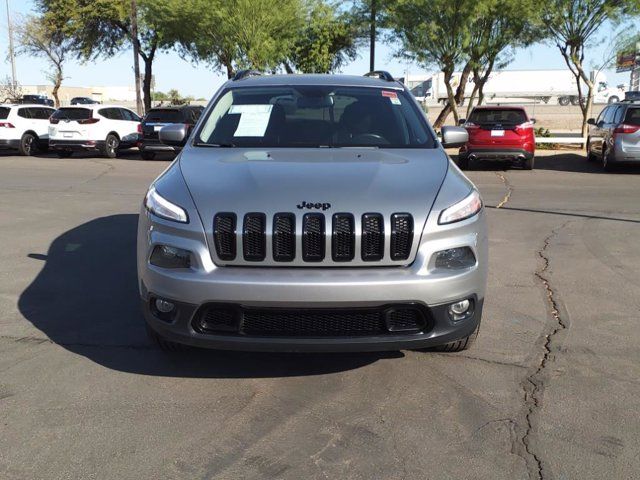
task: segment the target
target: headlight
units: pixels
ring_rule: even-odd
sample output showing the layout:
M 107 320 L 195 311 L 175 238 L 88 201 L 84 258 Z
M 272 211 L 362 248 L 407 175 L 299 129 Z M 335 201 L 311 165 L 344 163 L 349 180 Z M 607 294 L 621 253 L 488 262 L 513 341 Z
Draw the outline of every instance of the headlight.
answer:
M 442 211 L 438 223 L 442 225 L 460 221 L 471 217 L 477 214 L 482 209 L 482 200 L 477 190 L 473 190 L 466 198 Z
M 165 219 L 183 223 L 188 223 L 188 216 L 185 210 L 162 197 L 152 185 L 145 198 L 144 203 L 147 210 L 157 216 Z

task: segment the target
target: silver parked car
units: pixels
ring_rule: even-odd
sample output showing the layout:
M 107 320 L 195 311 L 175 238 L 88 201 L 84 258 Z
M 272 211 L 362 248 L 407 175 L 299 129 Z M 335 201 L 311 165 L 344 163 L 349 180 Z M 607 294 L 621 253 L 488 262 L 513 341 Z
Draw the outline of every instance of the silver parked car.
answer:
M 222 86 L 205 110 L 187 141 L 185 125 L 170 125 L 160 129 L 160 140 L 169 145 L 184 147 L 180 155 L 150 187 L 140 213 L 138 232 L 138 266 L 140 294 L 149 333 L 164 349 L 183 344 L 224 349 L 306 351 L 366 351 L 434 347 L 449 351 L 467 349 L 479 331 L 487 278 L 487 236 L 483 204 L 477 189 L 449 159 L 442 146 L 458 147 L 467 141 L 467 131 L 458 127 L 443 127 L 441 144 L 410 92 L 384 71 L 365 76 L 302 75 L 260 76 L 243 72 Z
M 600 114 L 597 119 L 589 119 L 589 134 L 587 144 L 587 156 L 590 161 L 601 161 L 603 167 L 606 171 L 610 171 L 618 164 L 622 162 L 640 162 L 640 101 L 635 101 L 625 101 L 607 106 Z

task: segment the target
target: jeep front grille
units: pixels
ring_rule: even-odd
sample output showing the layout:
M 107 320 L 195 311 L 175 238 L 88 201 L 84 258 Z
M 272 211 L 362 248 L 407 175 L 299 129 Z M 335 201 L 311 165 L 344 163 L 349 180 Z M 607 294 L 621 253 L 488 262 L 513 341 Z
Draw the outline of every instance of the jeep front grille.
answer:
M 291 212 L 281 212 L 274 215 L 271 222 L 263 212 L 248 213 L 239 220 L 234 213 L 221 212 L 215 215 L 213 223 L 213 242 L 218 259 L 225 262 L 233 262 L 239 258 L 247 262 L 261 262 L 266 260 L 278 263 L 292 262 L 317 263 L 380 262 L 385 260 L 395 262 L 408 260 L 411 255 L 414 239 L 414 219 L 409 213 L 395 213 L 386 219 L 381 213 L 365 213 L 359 220 L 350 213 L 337 213 L 330 216 L 317 212 L 305 213 L 301 219 Z

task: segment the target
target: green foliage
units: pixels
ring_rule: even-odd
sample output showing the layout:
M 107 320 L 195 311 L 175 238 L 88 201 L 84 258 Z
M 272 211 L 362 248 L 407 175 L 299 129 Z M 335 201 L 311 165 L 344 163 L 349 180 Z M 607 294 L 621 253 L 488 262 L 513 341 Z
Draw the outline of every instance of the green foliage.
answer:
M 192 0 L 188 2 L 177 2 L 180 20 L 172 26 L 182 46 L 183 53 L 197 61 L 203 61 L 212 65 L 215 69 L 224 68 L 230 78 L 237 69 L 252 68 L 263 70 L 276 70 L 287 58 L 291 52 L 304 20 L 305 9 L 302 0 L 262 0 L 258 2 L 251 0 Z
M 337 71 L 347 62 L 356 58 L 356 40 L 358 33 L 357 26 L 350 15 L 346 12 L 339 12 L 336 5 L 317 0 L 311 2 L 307 19 L 297 36 L 290 59 L 292 65 L 298 70 L 305 73 L 328 73 Z

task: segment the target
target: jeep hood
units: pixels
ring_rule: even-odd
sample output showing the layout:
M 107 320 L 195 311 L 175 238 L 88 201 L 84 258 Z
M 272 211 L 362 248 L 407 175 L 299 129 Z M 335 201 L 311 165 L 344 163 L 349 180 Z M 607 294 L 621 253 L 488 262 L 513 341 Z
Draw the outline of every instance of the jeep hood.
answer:
M 264 212 L 269 217 L 278 212 L 303 213 L 297 206 L 303 204 L 331 204 L 324 213 L 329 217 L 332 213 L 349 212 L 357 216 L 369 212 L 377 212 L 387 215 L 398 212 L 411 213 L 414 217 L 416 229 L 422 228 L 447 172 L 448 158 L 442 149 L 373 149 L 369 148 L 251 149 L 188 147 L 182 152 L 179 162 L 182 173 L 202 220 L 208 229 L 216 212 L 235 212 L 240 217 L 248 212 Z

